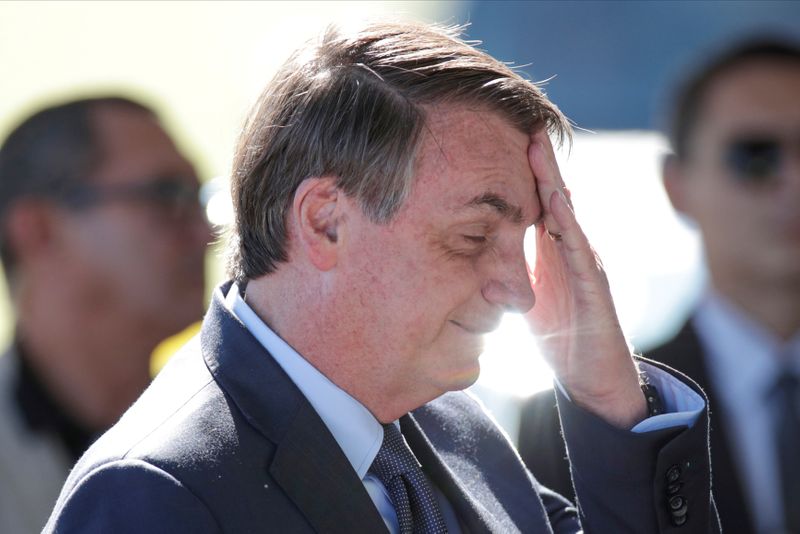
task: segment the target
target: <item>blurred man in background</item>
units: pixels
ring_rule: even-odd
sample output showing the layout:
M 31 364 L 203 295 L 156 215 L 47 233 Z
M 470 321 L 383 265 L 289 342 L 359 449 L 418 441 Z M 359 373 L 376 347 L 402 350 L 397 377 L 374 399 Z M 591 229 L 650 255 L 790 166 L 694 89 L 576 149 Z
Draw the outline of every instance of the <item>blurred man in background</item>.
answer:
M 151 109 L 125 98 L 109 97 L 75 101 L 42 110 L 18 125 L 0 148 L 0 253 L 16 318 L 13 342 L 0 361 L 0 533 L 37 532 L 43 527 L 69 469 L 98 434 L 110 427 L 150 383 L 149 357 L 158 343 L 201 317 L 204 307 L 204 252 L 211 235 L 198 199 L 199 181 L 191 164 L 181 155 Z
M 790 42 L 766 40 L 747 42 L 715 58 L 686 82 L 676 101 L 670 135 L 673 152 L 664 162 L 664 184 L 674 208 L 695 222 L 704 240 L 710 284 L 692 315 L 674 339 L 646 354 L 693 377 L 710 396 L 712 459 L 715 497 L 724 531 L 746 534 L 755 533 L 800 532 L 800 388 L 797 381 L 800 376 L 800 47 Z M 520 433 L 520 452 L 544 484 L 571 493 L 566 454 L 559 434 L 552 390 L 535 396 L 524 409 Z

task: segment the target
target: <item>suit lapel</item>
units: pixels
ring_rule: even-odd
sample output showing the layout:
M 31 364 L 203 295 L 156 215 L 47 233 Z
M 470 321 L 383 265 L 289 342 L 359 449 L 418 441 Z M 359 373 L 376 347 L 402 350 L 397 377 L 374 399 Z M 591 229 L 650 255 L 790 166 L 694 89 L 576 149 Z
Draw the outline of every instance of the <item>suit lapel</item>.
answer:
M 275 452 L 268 464 L 269 473 L 299 509 L 316 531 L 328 533 L 377 532 L 386 531 L 385 525 L 362 483 L 328 429 L 306 399 L 284 371 L 247 329 L 224 306 L 224 296 L 231 286 L 227 284 L 216 290 L 201 331 L 201 347 L 206 364 L 220 386 L 233 401 L 249 423 L 275 445 Z
M 302 511 L 316 531 L 325 533 L 386 532 L 386 527 L 364 487 L 336 442 L 311 406 L 306 403 L 298 412 L 293 423 L 280 443 L 269 469 L 272 476 Z
M 490 513 L 475 499 L 461 482 L 457 476 L 444 462 L 426 436 L 413 415 L 407 415 L 400 419 L 402 432 L 413 452 L 422 465 L 424 470 L 442 492 L 453 507 L 464 531 L 472 533 L 497 532 L 498 526 Z
M 438 398 L 401 419 L 401 426 L 406 439 L 425 470 L 453 507 L 465 532 L 479 533 L 494 532 L 512 533 L 516 532 L 537 533 L 551 532 L 546 512 L 535 484 L 510 443 L 477 402 L 464 392 L 452 392 Z

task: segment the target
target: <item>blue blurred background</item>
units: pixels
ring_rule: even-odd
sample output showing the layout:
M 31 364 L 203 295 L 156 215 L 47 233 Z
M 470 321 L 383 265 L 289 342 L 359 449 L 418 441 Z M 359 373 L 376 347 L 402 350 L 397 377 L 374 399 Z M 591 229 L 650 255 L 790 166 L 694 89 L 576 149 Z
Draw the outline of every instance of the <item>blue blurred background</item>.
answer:
M 555 77 L 548 85 L 549 94 L 578 125 L 590 129 L 658 129 L 661 125 L 665 102 L 675 81 L 689 68 L 708 53 L 737 39 L 755 33 L 773 33 L 800 36 L 800 2 L 742 1 L 729 2 L 667 1 L 555 1 L 530 2 L 484 0 L 460 3 L 455 20 L 470 22 L 469 36 L 484 41 L 483 47 L 495 57 L 521 64 L 529 64 L 522 69 L 532 78 L 539 80 Z

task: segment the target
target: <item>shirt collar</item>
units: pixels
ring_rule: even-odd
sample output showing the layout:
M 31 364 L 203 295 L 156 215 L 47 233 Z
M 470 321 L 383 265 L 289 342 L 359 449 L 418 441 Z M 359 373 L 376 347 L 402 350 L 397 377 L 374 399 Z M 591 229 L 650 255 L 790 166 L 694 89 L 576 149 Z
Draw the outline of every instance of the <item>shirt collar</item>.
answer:
M 225 305 L 246 327 L 290 377 L 320 416 L 358 475 L 361 480 L 365 477 L 381 445 L 383 437 L 383 429 L 375 417 L 359 402 L 339 387 L 313 366 L 267 325 L 252 309 L 245 301 L 240 292 L 238 285 L 233 283 L 226 297 Z
M 760 394 L 769 388 L 785 364 L 779 355 L 785 355 L 785 362 L 797 372 L 800 372 L 800 332 L 785 344 L 723 296 L 709 289 L 700 302 L 694 316 L 693 323 L 711 361 L 711 370 L 726 387 L 731 395 L 742 395 L 749 397 Z

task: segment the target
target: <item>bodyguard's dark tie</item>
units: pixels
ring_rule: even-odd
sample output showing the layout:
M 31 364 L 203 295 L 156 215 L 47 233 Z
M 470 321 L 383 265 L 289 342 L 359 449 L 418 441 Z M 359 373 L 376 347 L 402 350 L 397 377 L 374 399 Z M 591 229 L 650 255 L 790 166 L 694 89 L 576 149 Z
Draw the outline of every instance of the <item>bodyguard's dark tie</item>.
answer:
M 406 444 L 400 432 L 394 424 L 384 425 L 384 436 L 382 445 L 369 471 L 379 478 L 388 491 L 398 519 L 401 534 L 446 534 L 447 530 L 435 496 L 416 459 Z
M 784 505 L 785 529 L 792 533 L 800 533 L 800 410 L 797 405 L 800 400 L 800 381 L 795 374 L 785 371 L 780 376 L 774 388 L 775 406 L 777 410 L 776 422 L 777 426 L 776 431 L 779 465 Z

